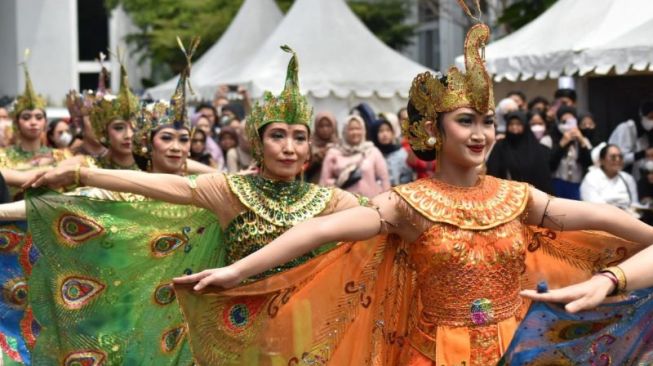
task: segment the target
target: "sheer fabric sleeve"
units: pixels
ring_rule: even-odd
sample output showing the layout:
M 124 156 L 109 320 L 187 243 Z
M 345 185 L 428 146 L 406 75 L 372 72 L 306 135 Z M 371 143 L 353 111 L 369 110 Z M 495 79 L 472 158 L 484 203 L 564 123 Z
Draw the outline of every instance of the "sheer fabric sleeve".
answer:
M 319 216 L 326 215 L 344 210 L 355 207 L 365 204 L 367 200 L 366 198 L 357 196 L 349 192 L 337 188 L 333 188 L 333 195 L 331 199 L 324 210 Z

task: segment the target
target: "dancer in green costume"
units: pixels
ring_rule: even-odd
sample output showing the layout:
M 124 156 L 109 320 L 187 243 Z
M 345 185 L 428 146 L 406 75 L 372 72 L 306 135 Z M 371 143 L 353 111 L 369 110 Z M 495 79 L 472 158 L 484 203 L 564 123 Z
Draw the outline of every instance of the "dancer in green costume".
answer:
M 86 185 L 117 191 L 130 192 L 173 203 L 198 206 L 212 211 L 217 217 L 224 235 L 222 239 L 225 263 L 231 263 L 259 249 L 294 225 L 315 216 L 325 215 L 359 205 L 359 198 L 337 188 L 315 186 L 298 178 L 310 156 L 309 141 L 312 110 L 306 99 L 299 93 L 297 57 L 292 50 L 284 46 L 285 51 L 294 53 L 289 63 L 284 91 L 278 97 L 266 92 L 264 103 L 256 105 L 247 121 L 247 131 L 254 155 L 261 168 L 261 174 L 254 176 L 247 176 L 224 174 L 205 174 L 196 178 L 128 171 L 81 168 L 79 174 L 81 182 Z M 35 181 L 34 186 L 46 185 L 53 188 L 74 183 L 76 171 L 70 167 L 61 167 L 44 174 Z M 281 271 L 310 259 L 314 254 L 308 254 L 288 264 L 276 268 L 266 274 Z M 176 274 L 165 277 L 168 282 Z M 142 359 L 143 364 L 150 362 Z M 212 267 L 207 263 L 206 268 Z
M 218 267 L 222 263 L 220 247 L 214 243 L 221 241 L 221 229 L 213 213 L 196 207 L 149 201 L 143 196 L 94 188 L 81 188 L 68 195 L 50 194 L 30 194 L 27 205 L 29 223 L 40 258 L 33 267 L 27 257 L 22 258 L 30 289 L 29 306 L 22 323 L 22 333 L 31 351 L 32 364 L 95 364 L 118 365 L 123 364 L 190 365 L 192 358 L 185 337 L 186 330 L 171 287 L 170 278 L 180 273 L 190 273 L 213 263 Z M 160 102 L 142 110 L 137 125 L 136 152 L 151 171 L 158 173 L 184 175 L 190 146 L 190 129 L 185 110 L 185 85 L 191 62 L 181 80 L 170 104 Z M 25 203 L 0 207 L 3 216 L 24 217 Z M 107 113 L 114 113 L 109 109 L 120 107 L 120 102 L 105 106 Z M 22 252 L 26 255 L 34 251 L 27 247 Z M 134 119 L 131 113 L 123 118 L 128 121 Z
M 17 99 L 11 111 L 16 140 L 14 144 L 4 149 L 0 149 L 0 168 L 27 171 L 42 169 L 56 164 L 73 156 L 68 149 L 53 149 L 44 145 L 41 140 L 42 134 L 44 133 L 47 121 L 45 112 L 46 102 L 34 89 L 27 66 L 27 60 L 29 56 L 29 50 L 26 50 L 23 64 L 25 79 L 25 90 Z M 11 200 L 20 199 L 19 190 L 12 187 L 10 193 Z

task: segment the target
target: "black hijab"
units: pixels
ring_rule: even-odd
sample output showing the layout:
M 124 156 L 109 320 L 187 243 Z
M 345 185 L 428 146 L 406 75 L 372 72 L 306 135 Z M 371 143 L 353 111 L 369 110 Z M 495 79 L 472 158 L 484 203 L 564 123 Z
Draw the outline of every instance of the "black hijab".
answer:
M 401 145 L 395 142 L 388 144 L 383 144 L 379 142 L 378 137 L 378 133 L 382 125 L 386 125 L 393 131 L 396 137 L 397 131 L 394 131 L 393 127 L 391 123 L 385 119 L 377 119 L 372 128 L 373 132 L 371 137 L 374 144 L 381 152 L 385 156 L 396 151 L 401 148 Z
M 506 114 L 506 120 L 509 126 L 511 121 L 517 120 L 523 126 L 523 133 L 515 134 L 506 129 L 506 138 L 497 142 L 490 155 L 487 164 L 487 174 L 500 178 L 529 183 L 538 189 L 548 193 L 553 193 L 551 178 L 551 172 L 549 168 L 550 150 L 545 146 L 539 143 L 528 126 L 526 113 L 520 111 Z

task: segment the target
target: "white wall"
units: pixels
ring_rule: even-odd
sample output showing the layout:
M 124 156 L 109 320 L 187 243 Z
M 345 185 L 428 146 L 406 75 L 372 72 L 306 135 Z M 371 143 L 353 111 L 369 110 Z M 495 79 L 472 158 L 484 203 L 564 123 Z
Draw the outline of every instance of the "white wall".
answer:
M 113 53 L 119 46 L 126 57 L 126 68 L 128 72 L 131 88 L 137 91 L 142 90 L 141 78 L 146 77 L 150 75 L 150 66 L 148 61 L 142 65 L 138 65 L 138 61 L 140 54 L 135 52 L 135 46 L 127 46 L 126 35 L 133 33 L 137 33 L 139 30 L 124 11 L 120 5 L 111 12 L 109 23 L 109 37 L 110 47 Z M 120 81 L 119 64 L 117 59 L 111 58 L 111 69 L 115 71 L 111 73 L 111 85 L 113 90 L 118 90 Z M 170 39 L 170 43 L 177 41 L 174 39 Z
M 18 79 L 16 71 L 16 66 L 19 59 L 17 54 L 16 33 L 16 2 L 13 0 L 4 0 L 0 2 L 0 96 L 9 95 L 14 95 L 18 89 Z
M 24 91 L 24 76 L 19 63 L 23 61 L 23 55 L 26 48 L 32 50 L 28 64 L 34 86 L 37 92 L 47 98 L 50 106 L 63 106 L 65 95 L 69 90 L 79 88 L 79 72 L 99 72 L 99 65 L 95 62 L 78 62 L 77 0 L 0 0 L 0 96 L 5 95 L 14 96 Z M 110 44 L 113 51 L 119 43 L 123 49 L 128 50 L 124 41 L 126 34 L 138 31 L 121 8 L 113 11 L 110 20 Z M 138 55 L 127 51 L 126 56 L 131 85 L 136 89 L 141 88 L 140 79 L 145 75 L 149 75 L 149 65 L 137 65 Z M 117 88 L 119 81 L 119 69 L 117 61 L 112 60 L 111 69 L 117 71 L 112 73 L 112 85 Z
M 76 13 L 77 9 L 75 0 L 8 0 L 15 1 L 17 10 L 16 15 L 16 52 L 20 61 L 23 56 L 23 50 L 28 48 L 32 51 L 28 64 L 35 89 L 38 93 L 46 97 L 51 105 L 62 105 L 66 94 L 69 89 L 77 86 L 76 70 L 77 28 Z M 24 89 L 24 76 L 17 65 L 12 69 L 18 74 L 19 86 L 17 92 L 21 93 Z

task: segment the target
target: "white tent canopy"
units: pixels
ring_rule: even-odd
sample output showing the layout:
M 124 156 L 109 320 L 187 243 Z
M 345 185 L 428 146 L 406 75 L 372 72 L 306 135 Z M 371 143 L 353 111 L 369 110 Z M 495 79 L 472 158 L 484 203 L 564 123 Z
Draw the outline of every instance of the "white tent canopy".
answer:
M 387 46 L 374 36 L 352 12 L 343 0 L 296 0 L 294 4 L 281 23 L 260 48 L 257 53 L 241 71 L 221 83 L 248 85 L 253 97 L 259 98 L 265 89 L 277 94 L 283 88 L 286 70 L 290 55 L 280 50 L 280 45 L 287 44 L 297 52 L 299 59 L 299 79 L 302 92 L 308 95 L 316 111 L 329 110 L 341 119 L 351 107 L 360 102 L 367 102 L 378 112 L 384 111 L 395 112 L 406 103 L 411 81 L 417 73 L 425 71 L 425 67 L 410 60 Z
M 237 72 L 248 62 L 265 40 L 281 22 L 283 15 L 274 0 L 245 0 L 232 22 L 217 43 L 204 53 L 200 59 L 193 63 L 191 75 L 191 84 L 195 90 L 202 98 L 211 99 L 222 79 Z M 165 99 L 170 98 L 177 84 L 179 76 L 177 76 L 155 87 L 146 90 L 154 99 Z
M 614 67 L 617 74 L 623 74 L 631 68 L 638 70 L 653 69 L 653 0 L 560 0 L 536 19 L 516 32 L 488 45 L 485 51 L 487 68 L 497 81 L 504 79 L 512 81 L 534 78 L 540 80 L 578 73 L 582 75 L 592 72 L 605 75 Z M 459 65 L 463 63 L 462 56 L 456 59 Z

